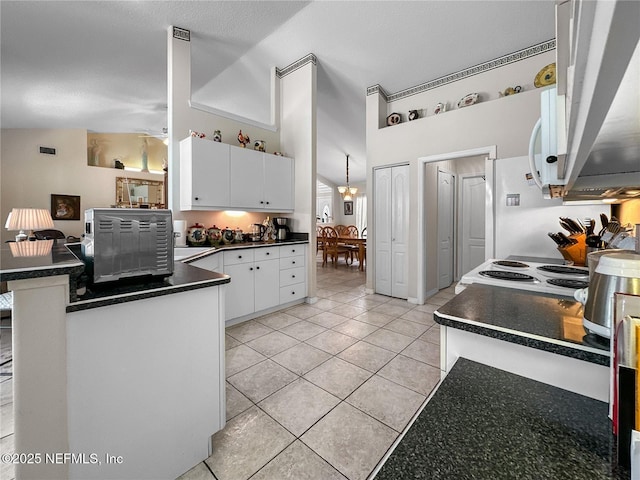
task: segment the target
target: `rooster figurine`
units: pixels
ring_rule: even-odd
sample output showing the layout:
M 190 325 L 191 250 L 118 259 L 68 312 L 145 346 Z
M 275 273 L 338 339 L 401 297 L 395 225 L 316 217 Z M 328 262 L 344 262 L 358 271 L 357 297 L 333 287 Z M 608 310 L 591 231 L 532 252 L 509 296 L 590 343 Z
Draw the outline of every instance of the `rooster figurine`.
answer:
M 239 137 L 237 137 L 241 147 L 244 148 L 246 147 L 246 144 L 250 142 L 250 139 L 248 135 L 244 135 L 242 132 L 242 130 L 240 130 L 238 136 Z

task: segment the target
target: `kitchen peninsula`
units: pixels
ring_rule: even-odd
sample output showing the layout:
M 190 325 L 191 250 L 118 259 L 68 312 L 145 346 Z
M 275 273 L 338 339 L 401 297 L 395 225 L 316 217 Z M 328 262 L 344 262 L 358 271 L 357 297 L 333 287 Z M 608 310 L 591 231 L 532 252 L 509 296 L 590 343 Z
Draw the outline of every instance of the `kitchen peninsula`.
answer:
M 210 436 L 225 425 L 224 350 L 224 288 L 230 280 L 228 276 L 176 262 L 174 275 L 164 280 L 100 289 L 82 296 L 75 296 L 75 278 L 84 271 L 84 264 L 62 245 L 54 245 L 50 254 L 40 257 L 14 257 L 5 244 L 0 263 L 0 275 L 13 293 L 13 348 L 14 372 L 15 452 L 41 455 L 41 461 L 16 463 L 16 478 L 174 478 L 210 454 Z M 76 461 L 44 462 L 45 454 L 72 453 Z

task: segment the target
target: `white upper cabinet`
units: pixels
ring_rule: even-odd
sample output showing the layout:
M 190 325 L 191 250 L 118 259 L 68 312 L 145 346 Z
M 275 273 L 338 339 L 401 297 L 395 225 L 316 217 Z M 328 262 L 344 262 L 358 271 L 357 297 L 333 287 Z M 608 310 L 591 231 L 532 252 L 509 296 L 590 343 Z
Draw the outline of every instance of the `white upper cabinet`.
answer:
M 238 209 L 256 211 L 289 212 L 294 211 L 294 186 L 293 159 L 197 138 L 190 137 L 180 142 L 180 202 L 181 210 L 217 210 Z
M 231 148 L 230 187 L 231 204 L 236 208 L 282 212 L 287 211 L 293 211 L 294 207 L 293 194 L 293 160 L 289 158 L 241 148 Z
M 228 207 L 230 202 L 229 171 L 229 145 L 192 137 L 180 141 L 180 210 L 213 210 Z

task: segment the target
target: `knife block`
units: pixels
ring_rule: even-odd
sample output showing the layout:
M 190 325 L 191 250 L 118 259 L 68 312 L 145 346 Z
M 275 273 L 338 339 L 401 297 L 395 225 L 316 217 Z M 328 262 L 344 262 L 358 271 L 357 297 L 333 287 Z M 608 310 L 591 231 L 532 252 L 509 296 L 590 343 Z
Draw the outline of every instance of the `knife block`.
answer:
M 587 257 L 586 256 L 586 234 L 583 233 L 571 235 L 568 237 L 577 240 L 577 243 L 564 247 L 558 247 L 558 249 L 565 259 L 572 262 L 577 266 L 585 266 Z

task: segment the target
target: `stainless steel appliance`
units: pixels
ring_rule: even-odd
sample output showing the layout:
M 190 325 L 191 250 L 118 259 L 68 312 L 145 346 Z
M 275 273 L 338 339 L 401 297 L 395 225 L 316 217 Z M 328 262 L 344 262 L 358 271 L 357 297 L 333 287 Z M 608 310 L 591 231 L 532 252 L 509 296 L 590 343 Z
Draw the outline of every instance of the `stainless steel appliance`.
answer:
M 280 241 L 287 240 L 290 235 L 290 229 L 288 225 L 289 219 L 285 217 L 274 217 L 273 219 L 276 232 L 276 240 Z
M 611 339 L 611 329 L 613 321 L 615 304 L 614 293 L 627 293 L 640 296 L 640 255 L 633 252 L 623 252 L 621 253 L 613 253 L 601 256 L 590 281 L 588 294 L 584 310 L 584 318 L 583 323 L 586 328 L 596 334 Z
M 262 241 L 263 237 L 267 230 L 267 227 L 261 224 L 251 224 L 251 232 L 249 236 L 250 241 L 255 242 Z
M 172 275 L 174 266 L 173 251 L 173 233 L 172 214 L 170 210 L 160 210 L 105 208 L 93 208 L 85 211 L 85 231 L 81 246 L 89 283 L 100 283 L 142 276 L 164 277 Z

